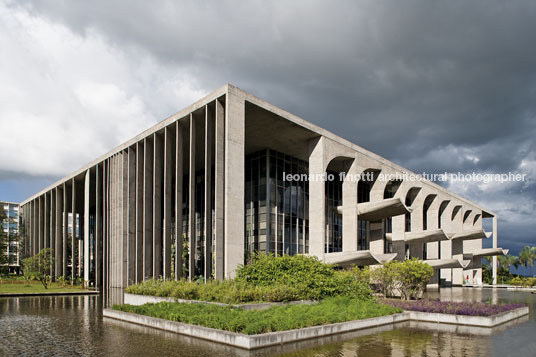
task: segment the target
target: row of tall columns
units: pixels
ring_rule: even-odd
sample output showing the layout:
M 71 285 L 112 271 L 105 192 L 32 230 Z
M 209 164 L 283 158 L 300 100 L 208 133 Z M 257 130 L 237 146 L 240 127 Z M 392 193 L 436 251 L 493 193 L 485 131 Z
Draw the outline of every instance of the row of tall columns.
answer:
M 233 277 L 236 267 L 244 262 L 243 248 L 244 206 L 245 101 L 242 92 L 232 90 L 225 96 L 214 100 L 123 149 L 23 205 L 27 255 L 37 254 L 43 247 L 52 247 L 55 252 L 54 277 L 69 275 L 72 279 L 81 276 L 85 281 L 108 290 L 123 287 L 151 278 L 185 278 L 221 279 Z M 69 219 L 73 219 L 70 230 Z M 188 248 L 185 252 L 184 241 Z

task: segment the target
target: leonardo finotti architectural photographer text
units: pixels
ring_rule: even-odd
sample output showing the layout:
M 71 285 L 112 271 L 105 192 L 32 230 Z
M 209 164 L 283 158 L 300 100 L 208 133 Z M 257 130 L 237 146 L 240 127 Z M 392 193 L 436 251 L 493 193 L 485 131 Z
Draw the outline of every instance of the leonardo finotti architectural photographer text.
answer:
M 360 174 L 348 174 L 344 172 L 338 173 L 327 173 L 315 175 L 303 174 L 288 174 L 283 171 L 283 181 L 335 181 L 335 180 L 356 182 L 361 181 L 366 181 L 370 182 L 379 181 L 385 182 L 401 180 L 415 182 L 423 181 L 442 182 L 484 182 L 482 183 L 498 182 L 502 183 L 507 182 L 521 182 L 526 180 L 527 174 L 513 173 L 511 172 L 499 174 L 487 173 L 478 173 L 474 172 L 465 174 L 460 172 L 454 173 L 429 174 L 425 172 L 421 174 L 405 173 L 385 174 L 368 171 Z

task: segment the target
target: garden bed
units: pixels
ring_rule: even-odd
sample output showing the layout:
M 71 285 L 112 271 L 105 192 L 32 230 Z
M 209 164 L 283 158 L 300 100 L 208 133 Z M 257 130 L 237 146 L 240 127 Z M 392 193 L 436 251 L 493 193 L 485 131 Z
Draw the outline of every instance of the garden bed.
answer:
M 224 306 L 208 304 L 194 304 L 165 302 L 154 304 L 149 303 L 141 306 L 125 305 L 116 305 L 111 309 L 174 321 L 245 334 L 256 334 L 289 330 L 294 329 L 375 317 L 389 315 L 402 312 L 401 309 L 371 301 L 362 301 L 345 297 L 329 298 L 314 305 L 297 305 L 275 306 L 262 310 L 250 310 L 236 309 L 230 306 Z
M 525 304 L 506 304 L 496 305 L 485 303 L 456 302 L 433 300 L 406 300 L 386 299 L 381 301 L 382 303 L 408 311 L 448 314 L 455 315 L 475 316 L 490 317 L 505 312 L 525 307 Z

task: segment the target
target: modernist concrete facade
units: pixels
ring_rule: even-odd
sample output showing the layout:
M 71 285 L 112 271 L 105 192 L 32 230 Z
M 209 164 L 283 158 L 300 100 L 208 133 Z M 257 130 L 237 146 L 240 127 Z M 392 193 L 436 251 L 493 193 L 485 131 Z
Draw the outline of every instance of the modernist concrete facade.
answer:
M 6 243 L 5 251 L 0 253 L 6 255 L 8 259 L 4 266 L 8 266 L 9 272 L 16 273 L 20 270 L 22 252 L 20 250 L 21 246 L 19 237 L 19 224 L 20 217 L 19 210 L 20 208 L 18 203 L 0 201 L 0 208 L 3 212 L 4 220 L 0 221 L 1 227 L 0 227 L 7 238 Z
M 265 251 L 277 254 L 311 254 L 324 261 L 346 265 L 373 265 L 408 256 L 422 258 L 436 269 L 436 283 L 461 285 L 463 277 L 470 276 L 470 282 L 481 283 L 481 256 L 504 254 L 497 246 L 497 218 L 496 214 L 431 182 L 379 179 L 382 174 L 411 174 L 408 170 L 231 85 L 226 85 L 137 136 L 25 201 L 21 204 L 26 235 L 26 254 L 34 254 L 44 247 L 53 247 L 55 252 L 54 276 L 75 275 L 105 289 L 122 288 L 150 277 L 205 279 L 221 279 L 233 277 L 237 266 L 244 263 L 252 251 Z M 491 235 L 481 230 L 484 218 L 493 218 L 493 249 L 482 249 L 482 241 Z M 284 174 L 303 175 L 319 178 L 332 173 L 334 180 L 287 180 Z M 365 173 L 368 180 L 340 180 L 340 172 L 352 177 Z M 69 216 L 75 226 L 69 235 Z

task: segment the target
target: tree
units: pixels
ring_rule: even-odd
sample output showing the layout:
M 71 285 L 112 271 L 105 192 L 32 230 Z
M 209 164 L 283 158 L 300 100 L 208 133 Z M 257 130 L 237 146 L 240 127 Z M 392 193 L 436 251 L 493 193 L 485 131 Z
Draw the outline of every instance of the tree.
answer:
M 417 297 L 424 292 L 427 284 L 434 274 L 434 269 L 428 264 L 420 260 L 413 258 L 414 259 L 406 260 L 397 264 L 396 269 L 398 272 L 399 288 L 402 298 L 407 300 Z
M 23 265 L 24 275 L 28 277 L 34 277 L 38 279 L 43 285 L 47 290 L 48 285 L 51 280 L 51 268 L 54 264 L 54 251 L 49 248 L 44 248 L 39 253 L 32 257 L 23 260 Z
M 498 259 L 499 266 L 505 270 L 509 275 L 511 266 L 513 266 L 517 269 L 521 263 L 520 262 L 519 257 L 508 254 L 507 255 L 499 256 Z
M 397 264 L 401 264 L 397 261 L 393 260 L 385 264 L 370 271 L 370 276 L 374 285 L 375 285 L 377 290 L 382 294 L 384 298 L 393 294 L 393 291 L 397 285 L 398 274 L 398 270 L 396 268 Z
M 532 278 L 532 268 L 534 264 L 534 260 L 536 259 L 536 247 L 525 246 L 521 251 L 520 254 L 519 259 L 521 263 L 522 266 L 531 268 L 530 269 L 530 275 Z

